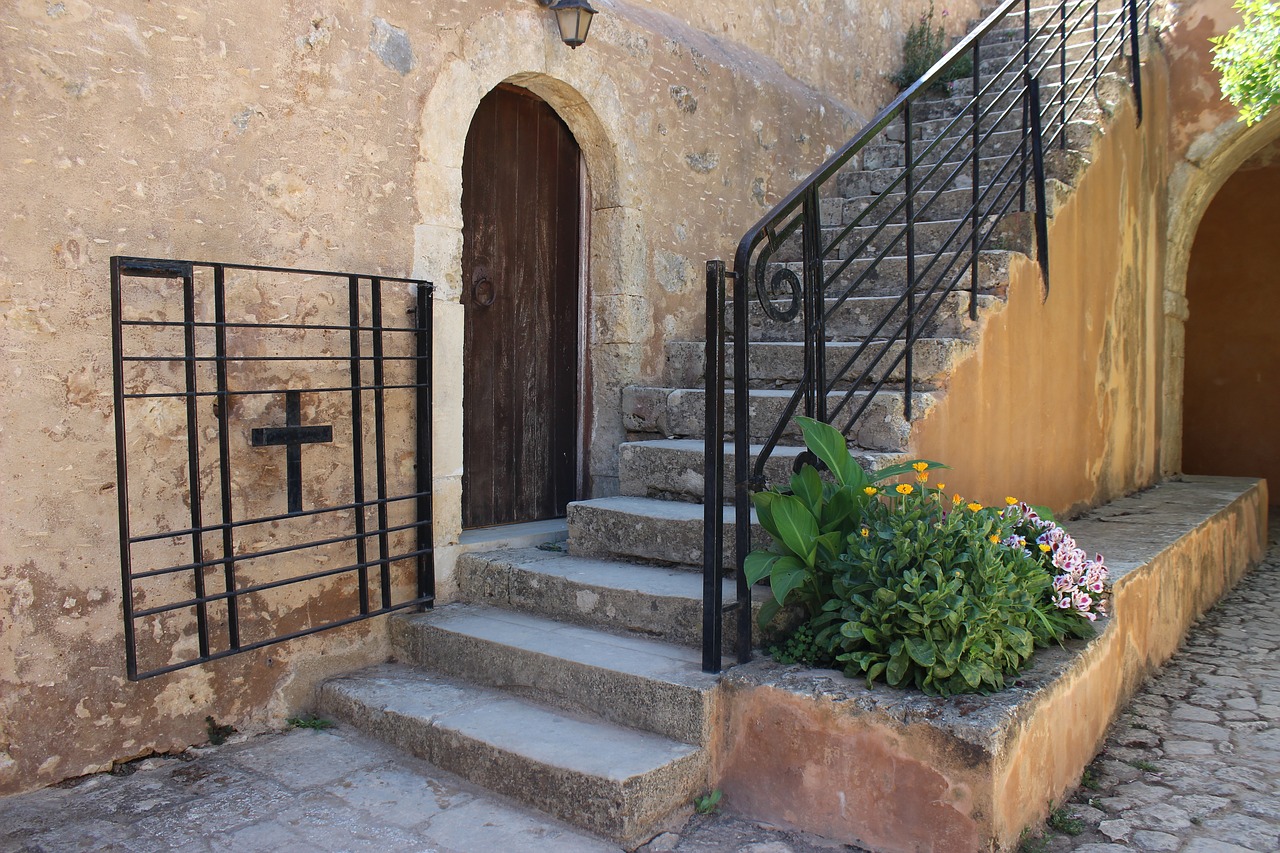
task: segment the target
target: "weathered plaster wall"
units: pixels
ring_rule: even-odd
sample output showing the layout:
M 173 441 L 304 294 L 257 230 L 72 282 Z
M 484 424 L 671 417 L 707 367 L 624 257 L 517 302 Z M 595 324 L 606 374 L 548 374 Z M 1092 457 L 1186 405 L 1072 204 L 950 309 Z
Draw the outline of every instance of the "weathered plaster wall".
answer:
M 1280 314 L 1280 286 L 1275 273 L 1280 267 L 1280 244 L 1274 239 L 1280 186 L 1280 163 L 1274 163 L 1275 145 L 1243 166 L 1218 191 L 1200 223 L 1190 258 L 1187 280 L 1187 302 L 1183 467 L 1187 473 L 1261 476 L 1274 486 L 1280 486 L 1280 444 L 1276 440 L 1276 425 L 1280 420 L 1280 341 L 1275 324 Z M 1280 505 L 1280 488 L 1271 495 L 1273 506 Z
M 1000 504 L 1010 494 L 1063 512 L 1096 505 L 1154 482 L 1158 477 L 1160 371 L 1161 367 L 1160 276 L 1163 267 L 1167 74 L 1157 52 L 1152 52 L 1143 72 L 1145 117 L 1138 127 L 1132 98 L 1126 94 L 1094 143 L 1091 161 L 1064 203 L 1055 206 L 1049 228 L 1050 288 L 1046 302 L 1038 264 L 1022 256 L 1011 262 L 1007 304 L 987 320 L 971 357 L 955 368 L 944 398 L 913 430 L 912 453 L 954 466 L 946 475 L 948 486 L 984 503 Z
M 932 697 L 823 672 L 761 660 L 730 671 L 727 677 L 728 735 L 716 766 L 725 803 L 737 813 L 798 828 L 883 853 L 964 853 L 1015 849 L 1023 828 L 1044 820 L 1051 805 L 1076 785 L 1115 717 L 1146 677 L 1176 651 L 1188 626 L 1263 557 L 1266 539 L 1266 485 L 1256 481 L 1222 478 L 1191 478 L 1190 482 L 1164 484 L 1093 512 L 1071 526 L 1083 548 L 1103 551 L 1115 578 L 1112 612 L 1093 641 L 1039 651 L 1016 686 L 989 696 Z
M 0 251 L 0 346 L 4 353 L 0 464 L 5 486 L 0 516 L 0 794 L 107 767 L 110 761 L 204 741 L 206 714 L 244 729 L 274 724 L 306 704 L 318 679 L 386 656 L 385 626 L 372 622 L 133 685 L 123 675 L 112 431 L 108 259 L 113 254 L 196 258 L 416 275 L 437 282 L 435 479 L 442 590 L 449 594 L 450 543 L 457 537 L 461 446 L 460 165 L 469 118 L 482 96 L 503 79 L 534 89 L 560 112 L 583 144 L 591 185 L 589 276 L 594 422 L 590 445 L 598 489 L 608 491 L 619 433 L 617 388 L 660 368 L 663 336 L 692 332 L 700 325 L 702 260 L 729 252 L 738 234 L 856 128 L 859 106 L 883 98 L 882 69 L 901 42 L 901 20 L 927 6 L 920 0 L 888 13 L 854 3 L 855 27 L 827 26 L 839 3 L 823 12 L 822 26 L 797 26 L 774 38 L 757 33 L 756 7 L 733 0 L 666 8 L 604 0 L 588 45 L 571 52 L 554 35 L 552 17 L 530 0 L 370 4 L 338 0 L 304 8 L 231 0 L 211 6 L 150 2 L 8 0 L 0 6 L 0 87 L 9 119 L 0 126 L 0 163 L 7 200 Z M 306 310 L 296 293 L 266 304 L 291 317 Z M 863 58 L 852 82 L 841 78 L 855 49 Z M 160 489 L 148 494 L 180 507 L 180 495 Z M 303 597 L 286 602 L 324 611 L 323 603 Z

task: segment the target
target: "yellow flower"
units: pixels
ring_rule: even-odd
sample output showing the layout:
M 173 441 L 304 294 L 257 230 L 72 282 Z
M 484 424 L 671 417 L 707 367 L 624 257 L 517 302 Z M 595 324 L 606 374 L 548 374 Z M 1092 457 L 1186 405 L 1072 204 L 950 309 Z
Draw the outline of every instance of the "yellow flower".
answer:
M 958 493 L 952 495 L 952 503 L 957 506 L 964 500 Z
M 868 528 L 864 527 L 860 529 L 860 535 L 865 538 L 868 537 L 870 532 Z
M 984 507 L 979 503 L 975 502 L 971 502 L 966 505 L 968 509 L 974 512 L 980 511 Z
M 868 486 L 863 489 L 864 493 L 869 496 L 874 496 L 879 491 L 874 487 Z
M 916 475 L 916 480 L 921 483 L 926 483 L 929 478 L 929 474 L 922 471 Z
M 905 495 L 909 495 L 913 493 L 914 489 L 910 484 L 899 484 L 895 490 L 898 494 Z
M 991 534 L 988 538 L 991 543 L 995 544 L 999 542 L 999 536 L 995 534 Z
M 913 463 L 911 467 L 918 472 L 925 472 L 928 468 L 928 463 L 923 461 Z
M 937 484 L 936 485 L 936 489 L 940 491 L 945 490 L 946 486 L 944 483 L 939 483 Z
M 1052 550 L 1051 546 L 1047 544 L 1042 543 L 1038 546 L 1041 552 L 1046 553 L 1050 552 Z
M 1005 499 L 1007 505 L 1013 506 L 1019 503 L 1019 500 L 1016 498 L 1008 495 Z

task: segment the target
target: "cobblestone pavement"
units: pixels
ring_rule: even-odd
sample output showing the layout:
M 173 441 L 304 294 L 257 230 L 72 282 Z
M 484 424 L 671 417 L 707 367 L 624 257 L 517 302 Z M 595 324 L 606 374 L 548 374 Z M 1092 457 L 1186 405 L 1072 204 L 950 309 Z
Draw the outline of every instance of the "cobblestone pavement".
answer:
M 127 765 L 128 775 L 104 774 L 0 801 L 0 851 L 217 851 L 291 853 L 370 850 L 433 853 L 617 853 L 617 847 L 483 790 L 346 728 L 323 732 L 297 731 Z M 1042 832 L 1024 839 L 1023 853 L 1123 853 L 1134 850 L 1185 853 L 1275 853 L 1280 850 L 1280 520 L 1270 528 L 1270 549 L 1265 561 L 1192 630 L 1182 651 L 1152 679 L 1120 717 L 1078 791 Z M 696 818 L 680 832 L 660 835 L 645 848 L 646 853 L 819 853 L 858 850 L 808 835 L 722 815 Z
M 1118 719 L 1076 795 L 1058 811 L 1041 837 L 1027 839 L 1022 846 L 1027 853 L 1122 853 L 1135 850 L 1186 853 L 1273 853 L 1280 850 L 1280 520 L 1273 520 L 1269 532 L 1269 551 L 1264 561 L 1192 629 L 1181 651 L 1149 681 Z

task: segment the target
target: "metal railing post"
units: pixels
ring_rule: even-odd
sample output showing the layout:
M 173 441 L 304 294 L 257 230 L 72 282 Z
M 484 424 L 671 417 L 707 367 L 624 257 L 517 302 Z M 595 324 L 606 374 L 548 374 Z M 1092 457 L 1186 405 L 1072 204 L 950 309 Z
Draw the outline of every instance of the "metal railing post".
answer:
M 1027 88 L 1031 118 L 1034 188 L 1036 208 L 1035 215 L 1035 227 L 1038 261 L 1043 275 L 1046 302 L 1049 294 L 1049 263 L 1047 229 L 1047 208 L 1043 145 L 1043 131 L 1041 118 L 1040 85 L 1038 79 L 1028 77 Z
M 915 313 L 915 202 L 914 157 L 912 139 L 912 103 L 909 99 L 903 106 L 903 117 L 905 132 L 905 188 L 907 313 L 904 376 L 904 417 L 908 422 L 912 419 L 913 360 L 912 347 Z
M 975 43 L 972 82 L 975 95 L 973 103 L 972 154 L 972 169 L 970 259 L 971 271 L 969 315 L 972 320 L 977 320 L 977 297 L 979 285 L 979 234 L 981 218 L 979 208 L 981 195 L 980 164 L 980 123 L 982 111 L 979 97 L 980 87 L 980 45 Z
M 723 590 L 722 579 L 724 503 L 724 356 L 725 264 L 720 259 L 707 262 L 706 273 L 705 412 L 704 458 L 703 615 L 703 671 L 713 674 L 720 671 L 722 658 Z M 745 346 L 745 342 L 736 341 L 735 347 Z
M 1138 125 L 1142 124 L 1143 112 L 1140 53 L 1137 6 L 1136 0 L 1128 0 L 1128 11 L 1130 38 L 1130 60 L 1132 81 L 1134 93 L 1137 121 Z

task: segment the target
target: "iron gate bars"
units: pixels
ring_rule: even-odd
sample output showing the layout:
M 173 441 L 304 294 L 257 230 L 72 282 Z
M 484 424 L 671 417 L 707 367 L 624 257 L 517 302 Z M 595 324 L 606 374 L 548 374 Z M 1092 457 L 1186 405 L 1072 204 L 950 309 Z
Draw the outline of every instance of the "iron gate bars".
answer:
M 739 242 L 731 271 L 721 261 L 708 262 L 704 552 L 704 670 L 719 671 L 723 613 L 739 607 L 739 660 L 750 659 L 749 591 L 741 581 L 743 561 L 750 548 L 750 492 L 765 487 L 765 465 L 784 435 L 796 436 L 792 420 L 798 413 L 830 423 L 864 446 L 863 419 L 886 390 L 900 390 L 903 417 L 911 421 L 917 370 L 915 351 L 947 303 L 967 296 L 969 317 L 976 320 L 981 270 L 1001 238 L 1000 222 L 1009 212 L 1026 210 L 1030 182 L 1038 258 L 1048 288 L 1048 251 L 1045 188 L 1046 151 L 1067 148 L 1069 130 L 1099 78 L 1127 54 L 1141 122 L 1139 35 L 1149 23 L 1151 0 L 1057 0 L 1033 6 L 1030 0 L 1002 0 L 997 9 L 756 224 Z M 758 326 L 789 330 L 784 340 L 803 341 L 801 379 L 773 413 L 751 415 L 752 311 Z M 725 383 L 731 375 L 733 392 L 734 480 L 734 560 L 724 559 Z M 738 599 L 723 603 L 720 583 L 726 562 L 737 567 Z M 858 317 L 855 300 L 869 296 L 889 306 L 880 316 Z M 732 282 L 732 371 L 724 347 L 728 282 Z M 856 326 L 860 331 L 833 343 L 840 330 Z
M 431 474 L 432 348 L 431 284 L 417 279 L 200 261 L 115 257 L 110 261 L 118 508 L 126 665 L 129 680 L 140 680 L 402 609 L 430 605 L 434 595 Z

